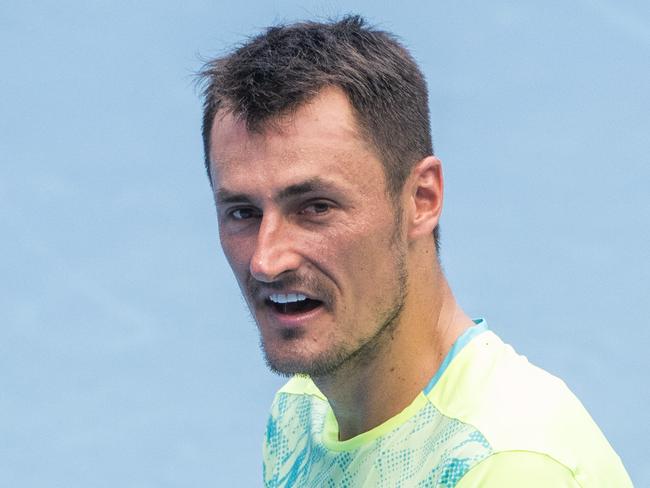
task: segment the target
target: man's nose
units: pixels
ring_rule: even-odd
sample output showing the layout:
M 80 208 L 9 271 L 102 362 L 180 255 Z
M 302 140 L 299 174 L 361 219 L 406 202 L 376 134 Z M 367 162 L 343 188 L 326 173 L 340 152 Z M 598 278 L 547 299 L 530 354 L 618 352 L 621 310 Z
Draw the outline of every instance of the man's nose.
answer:
M 301 258 L 295 247 L 295 240 L 288 223 L 279 216 L 271 214 L 264 214 L 259 229 L 255 251 L 250 262 L 250 273 L 257 280 L 261 282 L 272 282 L 278 279 L 284 272 L 296 270 L 300 264 Z

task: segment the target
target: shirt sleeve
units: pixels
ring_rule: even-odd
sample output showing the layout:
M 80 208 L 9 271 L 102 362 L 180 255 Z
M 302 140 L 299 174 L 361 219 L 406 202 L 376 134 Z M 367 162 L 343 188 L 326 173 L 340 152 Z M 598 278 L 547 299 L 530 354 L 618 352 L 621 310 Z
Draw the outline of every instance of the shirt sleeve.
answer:
M 581 488 L 575 479 L 570 469 L 547 455 L 528 451 L 506 451 L 491 455 L 468 471 L 457 484 L 455 488 L 546 488 L 550 487 L 557 488 Z

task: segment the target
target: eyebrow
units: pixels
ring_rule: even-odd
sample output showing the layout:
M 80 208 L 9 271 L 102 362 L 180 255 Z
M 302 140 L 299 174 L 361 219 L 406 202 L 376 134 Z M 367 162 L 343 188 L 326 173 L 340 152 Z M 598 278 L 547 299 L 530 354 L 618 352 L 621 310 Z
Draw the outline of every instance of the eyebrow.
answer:
M 279 191 L 276 197 L 277 200 L 283 200 L 313 192 L 327 190 L 332 190 L 333 185 L 319 177 L 314 177 L 302 182 L 291 185 Z
M 313 192 L 328 190 L 333 190 L 334 186 L 329 182 L 319 177 L 314 177 L 302 182 L 290 185 L 282 189 L 275 195 L 274 200 L 279 201 L 286 200 Z M 247 194 L 241 193 L 235 193 L 223 188 L 218 188 L 215 193 L 215 199 L 218 204 L 235 203 L 239 203 L 244 202 L 249 203 L 253 200 Z
M 224 188 L 220 188 L 215 191 L 215 199 L 218 204 L 232 203 L 239 202 L 251 202 L 250 198 L 245 194 L 239 193 L 234 193 Z

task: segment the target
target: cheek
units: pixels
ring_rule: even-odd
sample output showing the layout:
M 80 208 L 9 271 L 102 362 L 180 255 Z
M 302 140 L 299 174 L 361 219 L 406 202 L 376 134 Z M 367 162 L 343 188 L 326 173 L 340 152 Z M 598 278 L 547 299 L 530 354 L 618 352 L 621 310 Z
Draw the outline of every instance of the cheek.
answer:
M 239 278 L 240 274 L 248 269 L 248 264 L 253 252 L 249 239 L 233 236 L 220 231 L 219 236 L 222 249 L 227 260 L 232 269 Z
M 392 268 L 391 238 L 393 234 L 394 223 L 377 219 L 373 223 L 358 222 L 353 225 L 340 227 L 326 236 L 313 240 L 310 244 L 311 253 L 321 262 L 336 266 L 336 272 L 347 275 L 348 285 L 360 286 L 364 289 L 362 293 L 366 294 L 378 277 L 384 275 L 384 269 Z

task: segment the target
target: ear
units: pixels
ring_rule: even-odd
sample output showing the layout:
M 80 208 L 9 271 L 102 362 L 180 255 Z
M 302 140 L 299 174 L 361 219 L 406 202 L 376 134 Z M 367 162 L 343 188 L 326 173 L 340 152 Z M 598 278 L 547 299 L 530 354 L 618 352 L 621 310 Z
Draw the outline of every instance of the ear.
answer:
M 434 229 L 438 224 L 442 209 L 443 197 L 443 179 L 441 162 L 436 156 L 428 156 L 419 162 L 412 170 L 407 183 L 408 191 L 407 197 L 408 201 L 408 234 L 409 240 L 415 240 L 425 236 L 432 236 Z

